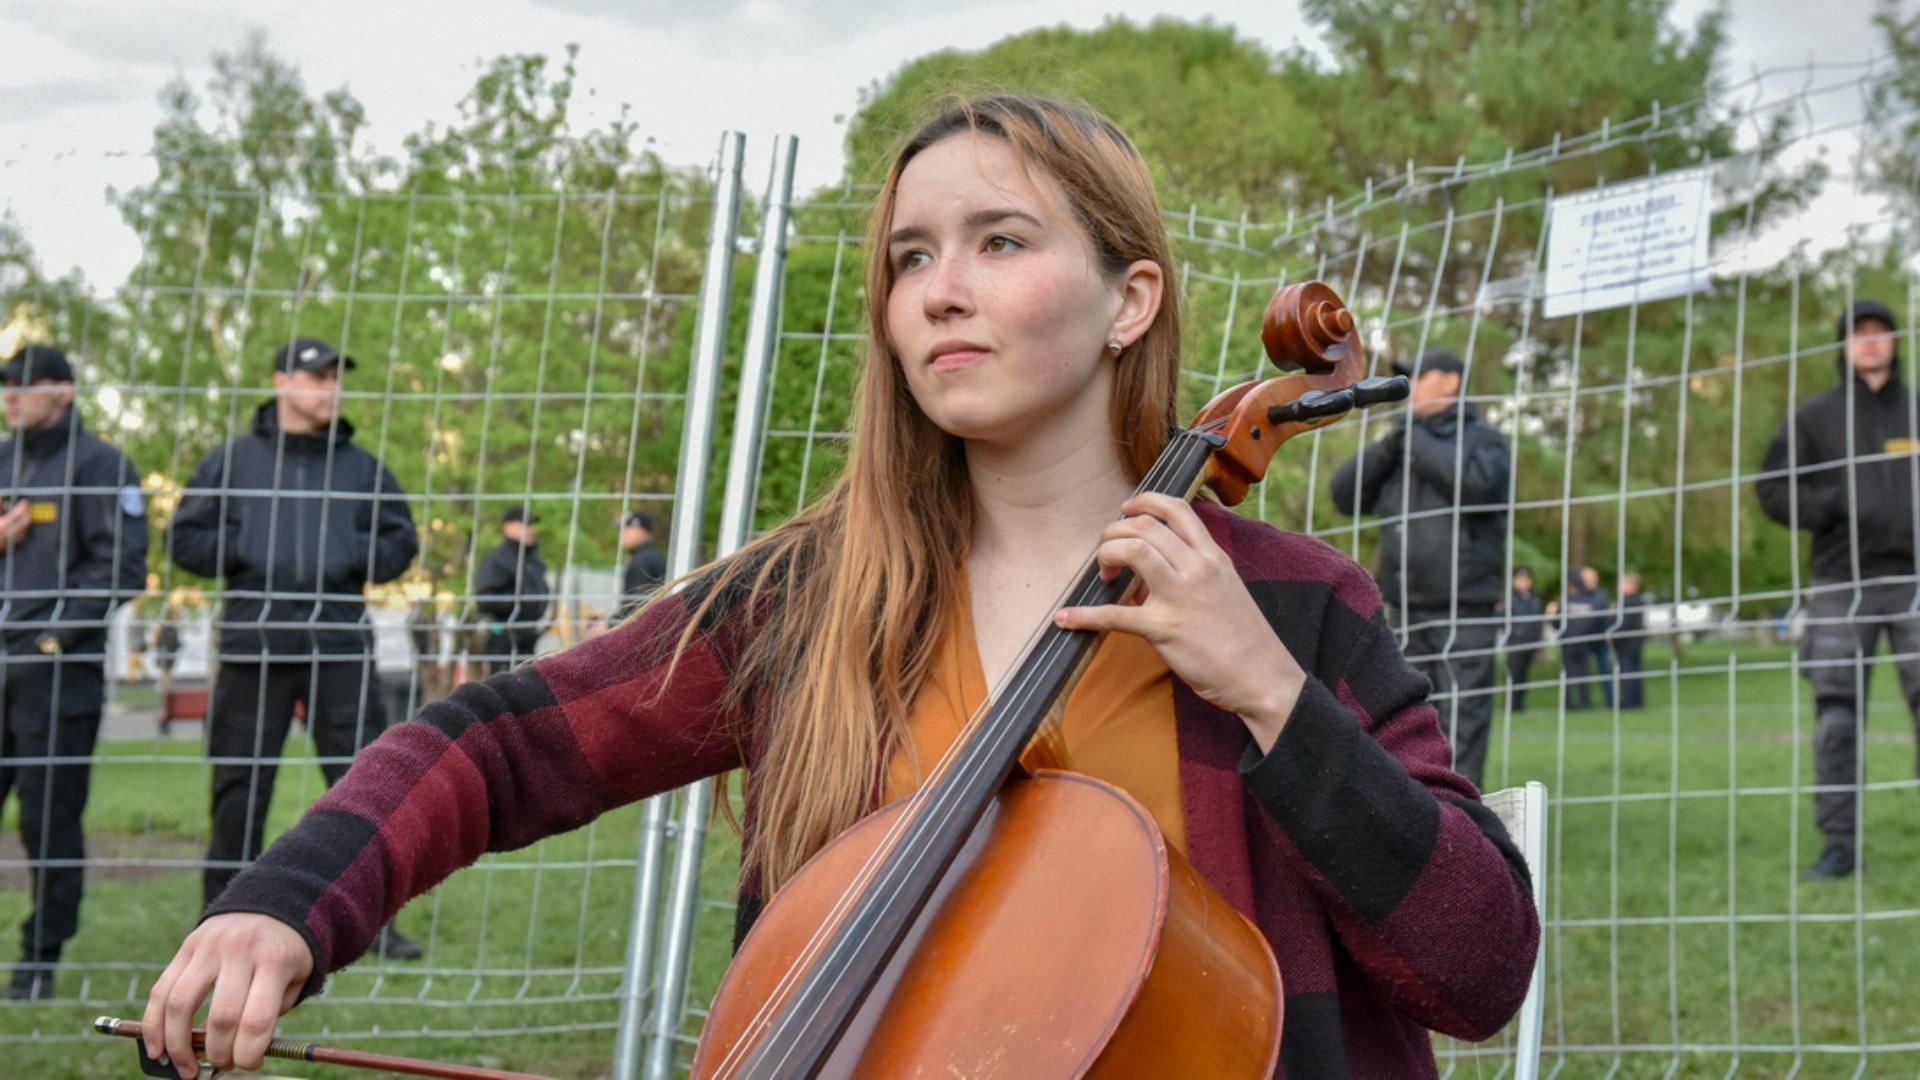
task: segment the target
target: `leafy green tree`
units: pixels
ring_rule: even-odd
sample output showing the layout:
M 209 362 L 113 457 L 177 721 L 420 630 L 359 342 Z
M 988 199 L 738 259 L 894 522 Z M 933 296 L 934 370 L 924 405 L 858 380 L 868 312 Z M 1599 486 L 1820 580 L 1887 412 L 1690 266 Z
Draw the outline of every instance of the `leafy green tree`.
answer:
M 1162 18 L 1143 26 L 1116 17 L 1093 31 L 1048 27 L 1011 35 L 980 51 L 942 50 L 911 60 L 883 82 L 864 90 L 846 139 L 847 175 L 853 182 L 879 183 L 893 148 L 926 113 L 949 98 L 1005 89 L 1075 97 L 1100 108 L 1130 134 L 1153 170 L 1166 206 L 1237 215 L 1245 207 L 1264 217 L 1316 201 L 1336 181 L 1327 159 L 1332 146 L 1332 126 L 1298 101 L 1303 87 L 1276 53 L 1227 26 Z
M 89 363 L 93 345 L 102 338 L 111 337 L 113 313 L 95 299 L 90 285 L 77 268 L 57 277 L 48 275 L 17 221 L 9 215 L 0 216 L 0 336 L 0 354 L 9 354 L 23 344 L 34 343 L 54 344 L 67 352 L 80 369 L 83 391 L 88 383 L 103 382 L 106 373 Z M 95 400 L 86 403 L 107 412 L 116 412 L 121 398 L 116 392 L 103 404 Z
M 1903 242 L 1910 244 L 1920 232 L 1920 12 L 1892 0 L 1881 0 L 1873 21 L 1883 37 L 1890 62 L 1873 89 L 1871 117 L 1875 122 L 1867 131 L 1871 160 L 1877 185 L 1897 202 L 1905 230 Z

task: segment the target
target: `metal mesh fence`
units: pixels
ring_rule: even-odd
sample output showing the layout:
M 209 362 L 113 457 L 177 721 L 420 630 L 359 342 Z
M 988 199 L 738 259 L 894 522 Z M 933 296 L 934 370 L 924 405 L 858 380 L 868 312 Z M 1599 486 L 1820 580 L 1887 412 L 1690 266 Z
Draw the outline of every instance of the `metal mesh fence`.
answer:
M 1724 96 L 1484 162 L 1417 167 L 1343 203 L 1269 222 L 1169 211 L 1187 320 L 1187 408 L 1260 373 L 1259 316 L 1276 287 L 1311 277 L 1333 284 L 1360 317 L 1377 369 L 1443 345 L 1465 359 L 1468 397 L 1511 461 L 1495 525 L 1499 605 L 1459 601 L 1475 508 L 1380 505 L 1355 515 L 1329 492 L 1340 466 L 1402 421 L 1379 413 L 1295 443 L 1243 509 L 1380 566 L 1382 536 L 1438 525 L 1452 602 L 1423 610 L 1415 593 L 1435 554 L 1404 543 L 1382 576 L 1410 658 L 1443 675 L 1480 664 L 1495 681 L 1440 696 L 1450 728 L 1481 703 L 1493 716 L 1484 787 L 1549 784 L 1546 1068 L 1565 1075 L 1876 1074 L 1920 1068 L 1920 1039 L 1903 976 L 1920 937 L 1910 700 L 1873 670 L 1920 660 L 1896 632 L 1891 656 L 1857 648 L 1802 660 L 1809 625 L 1905 625 L 1915 617 L 1910 526 L 1902 601 L 1867 612 L 1859 590 L 1809 622 L 1808 534 L 1768 521 L 1753 493 L 1775 427 L 1836 382 L 1835 316 L 1856 298 L 1879 297 L 1910 327 L 1920 308 L 1895 205 L 1870 190 L 1861 154 L 1891 117 L 1868 108 L 1872 68 L 1762 74 Z M 52 1002 L 0 1009 L 0 1041 L 75 1039 L 102 1004 L 135 1002 L 197 913 L 210 777 L 194 696 L 224 651 L 208 612 L 236 594 L 167 560 L 160 532 L 205 453 L 248 430 L 276 347 L 295 336 L 323 337 L 358 360 L 342 395 L 357 443 L 390 468 L 419 535 L 419 556 L 397 583 L 371 588 L 372 660 L 396 717 L 473 669 L 486 649 L 479 574 L 509 506 L 539 516 L 555 605 L 538 650 L 578 641 L 618 605 L 617 516 L 650 507 L 680 568 L 700 556 L 706 473 L 728 477 L 718 549 L 778 523 L 825 489 L 841 469 L 854 375 L 865 349 L 861 236 L 873 192 L 851 188 L 793 200 L 780 146 L 768 192 L 739 226 L 765 225 L 730 290 L 711 253 L 736 250 L 724 178 L 638 160 L 554 149 L 533 178 L 520 169 L 297 196 L 185 180 L 146 208 L 148 256 L 123 294 L 101 298 L 46 285 L 29 299 L 40 331 L 85 358 L 79 411 L 138 468 L 157 547 L 146 590 L 111 623 L 107 716 L 92 762 L 86 925 L 63 956 Z M 363 961 L 291 1022 L 309 1035 L 510 1036 L 656 1076 L 684 1063 L 727 957 L 732 927 L 732 835 L 705 832 L 712 790 L 669 795 L 457 876 L 404 911 L 396 924 L 426 948 L 424 961 Z M 1712 249 L 1703 290 L 1548 318 L 1549 217 L 1556 194 L 1647 183 L 1697 168 L 1712 183 Z M 1813 759 L 1820 714 L 1804 675 L 1841 672 L 1872 719 L 1850 751 L 1862 780 L 1822 786 Z M 1858 789 L 1863 872 L 1833 883 L 1799 880 L 1820 849 L 1813 795 Z M 326 754 L 298 734 L 282 753 L 265 832 L 275 834 L 319 794 Z M 1497 1075 L 1513 1069 L 1512 1039 L 1439 1047 L 1452 1075 Z M 1844 547 L 1858 554 L 1875 493 L 1849 480 Z M 697 361 L 722 347 L 743 359 L 725 402 Z M 25 915 L 24 855 L 12 850 L 0 913 Z M 1848 453 L 1845 471 L 1905 461 L 1909 444 Z M 1530 567 L 1543 610 L 1521 612 L 1506 583 Z M 306 500 L 277 483 L 244 492 L 278 510 Z M 1627 573 L 1640 577 L 1640 604 L 1617 599 Z M 1573 586 L 1592 565 L 1604 598 Z M 302 602 L 348 598 L 309 584 Z
M 598 632 L 623 608 L 623 516 L 648 512 L 661 547 L 698 530 L 700 507 L 680 476 L 683 426 L 716 386 L 695 361 L 708 235 L 734 238 L 738 152 L 706 170 L 670 167 L 648 156 L 579 143 L 477 150 L 462 161 L 414 159 L 398 178 L 319 190 L 221 185 L 216 162 L 168 158 L 130 215 L 146 222 L 143 259 L 119 294 L 98 296 L 69 282 L 11 285 L 12 334 L 64 347 L 79 368 L 73 417 L 132 461 L 132 472 L 48 478 L 33 451 L 12 456 L 4 490 L 34 510 L 30 535 L 48 550 L 16 548 L 4 582 L 9 730 L 5 761 L 37 860 L 8 832 L 0 910 L 9 924 L 60 904 L 47 882 L 80 854 L 60 847 L 54 802 L 72 797 L 47 767 L 91 763 L 83 930 L 61 949 L 54 929 L 25 945 L 54 978 L 42 1000 L 0 1008 L 0 1041 L 32 1044 L 80 1074 L 113 1070 L 125 1048 L 71 1047 L 98 1012 L 132 1013 L 202 907 L 202 860 L 229 866 L 287 827 L 349 762 L 356 744 L 469 678 Z M 486 859 L 408 907 L 394 924 L 424 955 L 374 955 L 343 974 L 289 1026 L 330 1039 L 425 1039 L 425 1054 L 476 1036 L 553 1049 L 563 1072 L 602 1068 L 612 1048 L 635 884 L 639 807 L 525 850 Z M 131 570 L 132 598 L 94 626 L 75 621 L 85 573 L 143 555 L 114 541 L 150 535 L 152 558 Z M 295 365 L 344 353 L 335 420 L 303 369 L 275 374 L 276 352 L 290 343 Z M 16 736 L 50 686 L 53 742 Z M 62 524 L 91 512 L 102 522 L 101 550 L 69 551 L 92 535 Z M 504 519 L 517 512 L 538 525 L 532 545 L 507 541 Z M 105 672 L 105 708 L 87 716 L 88 669 Z M 65 633 L 79 648 L 41 656 L 39 631 Z

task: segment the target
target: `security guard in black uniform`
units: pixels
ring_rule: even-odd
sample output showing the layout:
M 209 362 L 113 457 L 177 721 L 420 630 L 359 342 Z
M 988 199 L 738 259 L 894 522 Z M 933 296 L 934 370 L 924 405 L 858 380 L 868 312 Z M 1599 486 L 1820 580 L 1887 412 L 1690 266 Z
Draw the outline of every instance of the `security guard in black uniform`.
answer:
M 0 700 L 4 700 L 4 748 L 0 750 L 0 799 L 18 789 L 22 838 L 32 867 L 33 905 L 22 927 L 22 953 L 4 993 L 14 999 L 43 999 L 53 995 L 53 972 L 65 943 L 77 930 L 86 856 L 81 820 L 88 794 L 90 764 L 104 708 L 107 622 L 111 610 L 145 588 L 148 536 L 138 475 L 122 452 L 85 430 L 74 403 L 74 372 L 66 355 L 51 347 L 29 344 L 0 366 L 8 437 L 0 440 Z
M 354 426 L 339 414 L 343 376 L 355 363 L 322 340 L 295 337 L 274 354 L 274 398 L 257 408 L 251 429 L 204 456 L 190 478 L 167 530 L 168 554 L 179 567 L 204 577 L 223 579 L 225 594 L 218 624 L 218 664 L 208 716 L 208 750 L 214 758 L 211 834 L 202 890 L 209 904 L 261 849 L 279 761 L 297 705 L 302 705 L 328 786 L 345 774 L 353 757 L 386 727 L 387 717 L 376 668 L 363 590 L 401 577 L 419 552 L 418 538 L 404 492 L 388 467 L 353 441 Z M 418 959 L 422 949 L 387 926 L 376 949 L 390 959 Z
M 483 557 L 474 578 L 474 605 L 487 622 L 483 645 L 487 673 L 504 672 L 532 658 L 545 631 L 552 601 L 545 563 L 537 548 L 537 518 L 521 506 L 508 507 L 503 516 L 503 540 Z
M 623 575 L 622 601 L 615 616 L 616 621 L 639 609 L 667 577 L 665 558 L 653 540 L 654 521 L 651 515 L 644 510 L 631 510 L 623 516 L 620 538 L 622 548 L 630 556 Z

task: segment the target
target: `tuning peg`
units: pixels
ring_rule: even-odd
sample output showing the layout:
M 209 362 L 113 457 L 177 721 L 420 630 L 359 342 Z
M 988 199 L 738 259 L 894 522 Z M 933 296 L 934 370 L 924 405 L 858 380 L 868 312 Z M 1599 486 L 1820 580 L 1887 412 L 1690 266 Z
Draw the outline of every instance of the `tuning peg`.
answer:
M 1405 400 L 1410 394 L 1409 380 L 1402 375 L 1372 377 L 1355 384 L 1351 388 L 1357 407 L 1370 407 L 1377 404 Z
M 1353 388 L 1336 391 L 1308 391 L 1292 401 L 1272 407 L 1268 412 L 1269 424 L 1298 423 L 1333 416 L 1349 411 L 1355 407 L 1356 395 Z

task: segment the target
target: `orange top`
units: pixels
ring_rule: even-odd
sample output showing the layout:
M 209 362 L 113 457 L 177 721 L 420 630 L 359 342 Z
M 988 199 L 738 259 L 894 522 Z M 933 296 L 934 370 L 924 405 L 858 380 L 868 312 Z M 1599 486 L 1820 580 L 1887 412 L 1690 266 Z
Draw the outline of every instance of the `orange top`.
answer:
M 1154 816 L 1171 848 L 1186 853 L 1172 691 L 1173 676 L 1155 649 L 1141 637 L 1110 633 L 1068 698 L 1062 732 L 1071 769 L 1111 782 L 1141 803 Z M 962 574 L 958 600 L 948 618 L 927 679 L 914 702 L 908 721 L 908 740 L 890 761 L 885 797 L 889 801 L 912 794 L 987 696 L 987 688 L 977 649 L 968 586 Z

